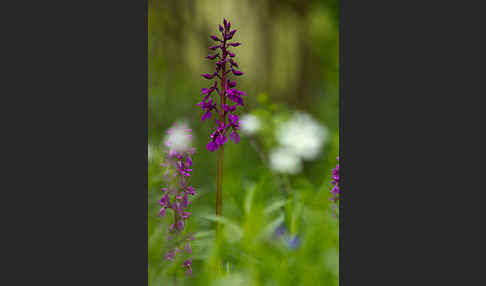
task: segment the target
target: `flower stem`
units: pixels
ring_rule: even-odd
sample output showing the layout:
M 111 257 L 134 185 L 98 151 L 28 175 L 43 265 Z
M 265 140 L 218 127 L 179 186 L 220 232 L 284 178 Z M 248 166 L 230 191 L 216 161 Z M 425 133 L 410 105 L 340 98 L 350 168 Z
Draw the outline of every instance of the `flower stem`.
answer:
M 222 212 L 222 188 L 223 168 L 224 146 L 225 145 L 221 145 L 219 149 L 218 160 L 217 186 L 216 211 L 216 216 L 221 216 Z M 220 119 L 222 123 L 225 123 L 225 113 L 223 108 L 223 104 L 226 104 L 226 99 L 225 95 L 226 91 L 226 40 L 223 36 L 223 41 L 222 48 L 223 56 L 222 61 L 224 62 L 222 66 L 221 73 L 221 79 L 220 86 L 221 84 L 220 97 Z M 217 221 L 216 230 L 216 238 L 219 242 L 221 224 Z
M 174 252 L 177 245 L 178 235 L 177 230 L 174 235 Z M 174 226 L 177 226 L 177 219 L 178 221 L 177 211 L 174 210 Z M 174 273 L 174 281 L 173 279 L 174 286 L 177 286 L 177 267 L 176 270 Z M 174 202 L 176 202 L 176 199 L 177 195 L 178 194 L 174 195 Z
M 217 183 L 217 187 L 216 208 L 216 216 L 221 216 L 222 212 L 222 188 L 223 168 L 224 147 L 222 146 L 221 146 L 218 154 L 218 164 Z M 216 229 L 216 237 L 219 238 L 220 230 L 220 224 L 221 223 L 217 222 Z

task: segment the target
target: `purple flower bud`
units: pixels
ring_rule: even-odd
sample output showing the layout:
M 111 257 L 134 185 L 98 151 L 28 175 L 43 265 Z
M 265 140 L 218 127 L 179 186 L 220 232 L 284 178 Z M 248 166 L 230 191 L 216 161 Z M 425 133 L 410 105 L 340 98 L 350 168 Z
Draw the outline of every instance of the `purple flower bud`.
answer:
M 215 77 L 214 76 L 217 74 L 202 74 L 200 75 L 207 79 L 211 79 Z
M 339 187 L 338 186 L 334 186 L 332 190 L 331 191 L 332 194 L 337 195 L 339 194 Z
M 238 104 L 236 105 L 243 106 L 243 102 L 242 98 L 238 95 L 234 94 L 230 95 L 228 95 L 228 98 L 234 102 Z
M 236 89 L 232 88 L 226 90 L 226 94 L 227 96 L 230 95 L 236 94 Z
M 239 94 L 241 93 L 241 92 L 235 89 L 229 89 L 227 90 L 226 91 L 226 96 L 231 100 L 239 105 L 243 106 L 243 101 Z
M 166 212 L 166 208 L 164 207 L 160 209 L 159 216 L 161 216 L 161 217 L 165 216 Z
M 232 71 L 234 75 L 238 76 L 243 75 L 243 72 L 236 70 L 233 69 Z
M 230 46 L 237 47 L 241 45 L 241 43 L 239 42 L 234 42 L 229 44 L 232 45 Z
M 230 62 L 232 66 L 238 67 L 238 64 L 234 61 L 231 59 L 230 58 Z
M 224 29 L 223 26 L 219 24 L 219 31 L 222 32 L 223 32 Z
M 176 228 L 178 231 L 182 231 L 184 228 L 185 223 L 184 222 L 181 218 L 180 220 L 178 220 L 176 224 Z
M 231 57 L 235 57 L 235 54 L 231 52 L 228 51 L 229 56 Z
M 229 81 L 228 79 L 228 85 L 231 87 L 235 87 L 236 86 L 236 82 L 232 81 Z
M 207 94 L 211 93 L 214 89 L 210 88 L 202 88 L 201 90 L 201 94 Z
M 216 36 L 212 35 L 209 37 L 215 41 L 222 41 Z
M 247 94 L 243 91 L 236 90 L 236 93 L 243 96 L 247 96 Z
M 201 120 L 203 121 L 211 117 L 211 111 L 214 109 L 216 109 L 216 103 L 213 102 L 212 99 L 209 99 L 208 102 L 202 101 L 197 104 L 199 106 L 207 112 L 203 115 Z M 192 164 L 192 161 L 191 162 Z
M 214 51 L 215 50 L 221 46 L 217 45 L 215 46 L 210 46 L 209 49 Z
M 216 55 L 210 55 L 206 56 L 206 59 L 214 60 L 215 58 L 219 56 L 219 54 L 214 54 Z
M 225 38 L 227 40 L 231 40 L 236 32 L 238 30 L 233 30 L 227 34 Z
M 218 149 L 218 145 L 215 143 L 211 141 L 211 142 L 208 143 L 206 147 L 207 149 L 208 150 L 212 152 L 213 152 Z
M 168 194 L 166 194 L 159 200 L 159 204 L 163 207 L 166 207 L 170 205 L 170 200 Z

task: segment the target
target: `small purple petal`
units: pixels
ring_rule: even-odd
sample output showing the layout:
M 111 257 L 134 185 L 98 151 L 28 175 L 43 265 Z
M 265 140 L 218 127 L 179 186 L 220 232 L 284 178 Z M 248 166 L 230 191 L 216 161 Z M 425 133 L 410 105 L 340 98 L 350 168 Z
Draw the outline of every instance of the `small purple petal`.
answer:
M 187 192 L 191 195 L 195 195 L 194 188 L 192 186 L 188 186 L 186 189 Z
M 206 59 L 213 60 L 220 55 L 218 54 L 214 54 L 216 55 L 210 55 L 206 56 Z
M 186 243 L 184 247 L 184 249 L 187 253 L 192 254 L 192 249 L 190 245 L 190 243 Z
M 243 72 L 239 71 L 240 70 L 235 70 L 233 69 L 232 71 L 234 75 L 238 76 L 243 75 Z
M 239 119 L 240 118 L 236 115 L 232 114 L 228 114 L 228 118 L 231 124 L 236 124 Z
M 237 63 L 231 59 L 230 58 L 230 62 L 232 66 L 239 67 Z
M 208 94 L 213 93 L 211 92 L 215 89 L 212 87 L 210 88 L 202 88 L 201 90 L 201 94 Z
M 164 215 L 165 217 L 166 212 L 166 208 L 164 207 L 165 208 L 161 208 L 159 214 L 159 216 L 163 217 Z
M 338 186 L 334 186 L 332 190 L 331 189 L 331 193 L 335 194 L 339 194 L 339 190 L 340 191 Z
M 210 38 L 216 41 L 220 41 L 220 40 L 217 36 L 211 35 Z
M 217 74 L 202 74 L 200 75 L 207 79 L 211 79 Z
M 220 134 L 216 137 L 215 142 L 215 143 L 219 145 L 223 145 L 227 142 L 227 138 L 223 135 Z
M 229 135 L 229 136 L 231 140 L 235 142 L 235 143 L 239 143 L 240 139 L 240 137 L 238 133 L 234 131 Z
M 239 42 L 233 42 L 235 43 L 230 43 L 231 46 L 236 47 L 240 46 L 242 44 Z
M 211 117 L 212 114 L 211 111 L 208 111 L 204 113 L 201 119 L 203 121 L 206 119 L 212 118 Z
M 238 104 L 237 105 L 243 106 L 243 100 L 239 95 L 235 94 L 227 94 L 228 98 L 234 102 Z
M 245 92 L 241 91 L 239 91 L 238 94 L 243 96 L 247 96 L 247 94 Z
M 184 261 L 183 265 L 181 267 L 186 269 L 185 272 L 185 274 L 189 276 L 192 275 L 192 258 L 189 259 Z
M 212 152 L 213 152 L 218 149 L 218 145 L 215 143 L 211 141 L 211 142 L 208 143 L 206 147 L 207 149 L 208 150 Z

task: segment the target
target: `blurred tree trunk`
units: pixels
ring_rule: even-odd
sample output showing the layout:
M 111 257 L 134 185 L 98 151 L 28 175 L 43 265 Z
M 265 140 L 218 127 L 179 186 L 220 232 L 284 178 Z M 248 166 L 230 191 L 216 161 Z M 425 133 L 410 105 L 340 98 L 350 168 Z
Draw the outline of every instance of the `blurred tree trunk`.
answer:
M 296 90 L 297 94 L 293 95 L 289 95 L 288 100 L 290 104 L 298 109 L 304 109 L 309 108 L 312 104 L 312 91 L 315 89 L 312 85 L 314 79 L 318 76 L 317 72 L 321 70 L 316 66 L 317 62 L 313 56 L 311 47 L 310 34 L 308 30 L 307 21 L 309 11 L 312 7 L 313 1 L 308 1 L 286 0 L 287 8 L 290 8 L 296 14 L 297 18 L 296 24 L 297 32 L 298 51 L 299 63 L 299 67 L 296 73 L 297 80 L 296 85 L 297 85 Z
M 261 8 L 260 10 L 262 14 L 260 18 L 261 28 L 261 32 L 263 52 L 264 63 L 262 65 L 264 68 L 263 76 L 260 80 L 261 84 L 259 85 L 266 87 L 271 86 L 268 84 L 273 78 L 273 52 L 274 48 L 273 33 L 273 27 L 274 19 L 276 15 L 276 9 L 272 9 L 272 1 L 258 1 Z M 273 92 L 271 91 L 264 91 L 267 92 Z M 253 3 L 256 5 L 258 3 Z

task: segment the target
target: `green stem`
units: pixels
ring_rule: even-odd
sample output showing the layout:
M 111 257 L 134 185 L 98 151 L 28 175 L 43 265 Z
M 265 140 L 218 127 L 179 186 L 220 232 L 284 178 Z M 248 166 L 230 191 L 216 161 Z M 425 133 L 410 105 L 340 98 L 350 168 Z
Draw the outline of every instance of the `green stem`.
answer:
M 177 230 L 174 235 L 173 246 L 174 252 L 177 245 L 178 235 Z M 178 271 L 177 267 L 176 270 L 174 272 L 174 278 L 173 283 L 174 281 L 174 286 L 177 286 L 177 269 Z M 176 211 L 174 211 L 174 225 L 176 226 L 177 224 L 178 216 Z M 176 201 L 176 197 L 177 195 L 178 194 L 174 195 L 174 202 Z
M 218 161 L 217 186 L 216 211 L 216 215 L 217 217 L 221 216 L 222 212 L 222 187 L 223 169 L 223 165 L 224 147 L 222 144 L 219 148 Z M 223 59 L 224 63 L 221 70 L 221 78 L 220 86 L 221 84 L 220 97 L 220 121 L 225 124 L 225 112 L 223 108 L 223 104 L 226 104 L 226 98 L 225 94 L 226 90 L 226 40 L 223 35 L 223 45 L 222 49 Z M 217 221 L 216 228 L 216 239 L 219 240 L 220 236 L 220 232 L 221 224 Z
M 216 216 L 221 216 L 222 212 L 222 188 L 223 168 L 224 147 L 220 146 L 220 149 L 218 155 L 218 164 L 217 183 L 217 187 L 216 208 Z M 219 222 L 217 222 L 216 229 L 216 237 L 219 238 L 220 232 L 220 227 L 221 227 Z

